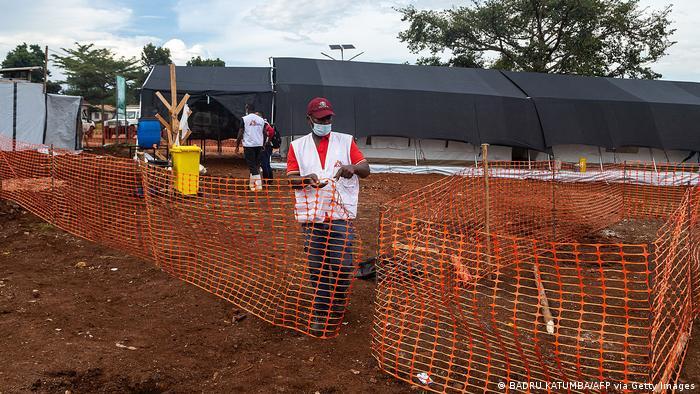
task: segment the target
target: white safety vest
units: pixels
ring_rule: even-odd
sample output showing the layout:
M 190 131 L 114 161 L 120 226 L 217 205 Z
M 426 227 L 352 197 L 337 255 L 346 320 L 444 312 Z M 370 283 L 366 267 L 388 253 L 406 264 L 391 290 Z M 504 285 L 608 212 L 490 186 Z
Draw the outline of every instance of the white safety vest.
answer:
M 264 140 L 264 128 L 265 122 L 263 118 L 255 114 L 248 114 L 242 118 L 244 129 L 243 139 L 242 143 L 244 147 L 262 147 Z
M 359 190 L 359 179 L 356 174 L 351 179 L 341 178 L 337 181 L 332 180 L 341 166 L 352 164 L 350 154 L 353 136 L 346 134 L 331 132 L 324 167 L 322 168 L 319 155 L 311 133 L 291 143 L 299 167 L 300 175 L 305 176 L 316 174 L 321 181 L 327 181 L 328 185 L 323 188 L 319 189 L 308 186 L 300 190 L 295 190 L 296 203 L 295 212 L 297 220 L 302 223 L 315 222 L 323 222 L 327 220 L 347 220 L 356 218 Z

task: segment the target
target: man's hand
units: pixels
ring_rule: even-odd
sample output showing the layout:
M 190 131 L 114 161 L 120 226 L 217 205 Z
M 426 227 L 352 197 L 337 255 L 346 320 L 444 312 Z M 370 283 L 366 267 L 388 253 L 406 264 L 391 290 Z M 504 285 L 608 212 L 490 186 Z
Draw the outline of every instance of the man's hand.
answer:
M 308 175 L 308 176 L 304 178 L 304 183 L 305 185 L 317 188 L 322 188 L 326 186 L 328 182 L 321 182 L 318 177 L 317 174 L 313 173 Z
M 340 177 L 347 178 L 347 179 L 352 178 L 353 175 L 355 175 L 355 166 L 353 165 L 342 165 L 338 170 L 335 176 L 334 175 L 334 179 L 338 180 Z

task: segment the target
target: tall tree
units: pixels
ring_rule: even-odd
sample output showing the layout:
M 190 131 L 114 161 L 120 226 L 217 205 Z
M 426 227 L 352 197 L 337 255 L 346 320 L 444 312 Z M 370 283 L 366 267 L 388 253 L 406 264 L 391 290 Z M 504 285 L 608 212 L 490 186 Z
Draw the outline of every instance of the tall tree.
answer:
M 67 55 L 52 55 L 55 63 L 64 70 L 66 77 L 67 93 L 82 96 L 89 102 L 93 104 L 111 104 L 115 102 L 116 76 L 121 75 L 127 80 L 127 89 L 134 87 L 134 81 L 138 78 L 141 68 L 140 62 L 133 58 L 115 57 L 111 50 L 104 48 L 95 48 L 93 44 L 82 44 L 76 43 L 76 48 L 71 49 L 61 48 Z
M 25 43 L 18 45 L 11 51 L 7 53 L 5 60 L 1 64 L 2 68 L 29 67 L 37 66 L 44 67 L 45 59 L 45 55 L 44 51 L 40 46 L 35 44 L 29 45 Z M 62 89 L 59 83 L 51 81 L 47 81 L 47 93 L 57 93 Z M 44 77 L 43 70 L 35 70 L 31 72 L 31 81 L 36 82 L 43 82 Z M 22 77 L 22 72 L 9 72 L 2 74 L 8 78 L 18 78 Z M 51 75 L 49 70 L 47 76 Z
M 142 69 L 134 83 L 135 88 L 130 91 L 131 95 L 127 96 L 128 101 L 138 103 L 140 99 L 140 95 L 141 89 L 152 67 L 158 65 L 167 65 L 172 63 L 170 50 L 168 48 L 156 46 L 152 43 L 149 43 L 143 47 L 141 54 L 141 61 Z
M 150 43 L 143 47 L 141 55 L 141 62 L 143 66 L 146 70 L 146 73 L 152 67 L 156 65 L 167 65 L 172 63 L 171 57 L 171 53 L 169 48 L 155 46 L 154 44 Z
M 216 59 L 203 59 L 199 56 L 193 57 L 185 64 L 188 66 L 201 66 L 220 67 L 225 67 L 225 62 L 217 57 Z
M 410 51 L 417 53 L 427 50 L 432 56 L 419 59 L 419 63 L 458 66 L 477 66 L 481 64 L 490 67 L 510 70 L 654 79 L 662 76 L 649 66 L 665 55 L 668 48 L 676 42 L 669 40 L 674 31 L 669 18 L 671 5 L 655 11 L 639 7 L 639 0 L 474 0 L 471 5 L 440 11 L 422 11 L 410 6 L 398 9 L 403 15 L 402 20 L 410 23 L 408 28 L 399 34 L 400 41 L 407 43 Z M 442 61 L 440 55 L 448 56 L 448 61 Z

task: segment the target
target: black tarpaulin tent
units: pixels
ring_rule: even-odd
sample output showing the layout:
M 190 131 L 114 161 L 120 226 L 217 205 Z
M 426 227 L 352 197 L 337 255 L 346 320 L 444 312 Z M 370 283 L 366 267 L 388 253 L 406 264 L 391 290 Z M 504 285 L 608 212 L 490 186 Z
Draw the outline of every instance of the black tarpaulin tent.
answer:
M 533 103 L 515 86 L 497 70 L 453 68 L 292 58 L 274 58 L 276 101 L 275 123 L 282 135 L 307 134 L 309 129 L 305 119 L 307 102 L 313 97 L 322 96 L 330 99 L 335 109 L 334 129 L 360 137 L 371 136 L 395 136 L 424 139 L 440 139 L 466 142 L 476 145 L 483 143 L 545 150 L 542 133 Z
M 219 140 L 236 137 L 240 120 L 244 113 L 245 103 L 253 104 L 269 118 L 272 106 L 272 87 L 270 79 L 270 69 L 266 67 L 201 67 L 177 66 L 176 73 L 178 100 L 182 98 L 186 93 L 190 95 L 188 102 L 194 113 L 188 122 L 193 132 L 191 138 L 196 139 L 202 138 Z M 153 117 L 157 111 L 167 119 L 167 111 L 155 94 L 159 90 L 169 101 L 170 97 L 170 75 L 168 66 L 155 66 L 145 82 L 141 92 L 141 114 L 145 117 Z
M 655 81 L 531 73 L 504 72 L 504 74 L 532 98 L 539 114 L 547 147 L 565 144 L 578 144 L 614 148 L 631 146 L 655 148 L 667 150 L 700 150 L 700 84 L 685 82 Z

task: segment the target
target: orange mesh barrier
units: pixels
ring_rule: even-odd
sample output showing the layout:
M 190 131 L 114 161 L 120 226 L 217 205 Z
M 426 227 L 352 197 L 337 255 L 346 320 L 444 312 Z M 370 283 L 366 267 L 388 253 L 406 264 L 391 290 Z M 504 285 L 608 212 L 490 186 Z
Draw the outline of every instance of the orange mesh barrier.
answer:
M 151 261 L 170 274 L 236 304 L 248 312 L 273 324 L 293 329 L 313 336 L 326 338 L 337 336 L 347 304 L 361 244 L 348 211 L 342 203 L 336 188 L 343 187 L 343 182 L 330 180 L 323 189 L 296 189 L 285 179 L 272 181 L 259 191 L 251 191 L 249 180 L 190 175 L 181 177 L 177 182 L 170 170 L 148 165 L 139 166 L 134 160 L 104 156 L 56 151 L 46 147 L 0 139 L 0 198 L 13 200 L 50 223 L 73 234 Z M 182 195 L 177 189 L 184 184 L 194 185 L 195 195 Z
M 482 167 L 468 168 L 460 175 L 449 177 L 387 203 L 381 222 L 378 264 L 378 289 L 373 336 L 373 353 L 383 371 L 434 392 L 591 392 L 630 391 L 646 388 L 638 385 L 676 383 L 693 320 L 700 305 L 698 241 L 699 169 L 697 165 L 658 166 L 641 164 L 607 165 L 580 173 L 572 164 L 548 163 L 491 163 L 486 177 Z M 666 219 L 652 244 L 609 244 L 582 241 L 607 227 L 630 220 L 653 220 Z
M 235 139 L 227 139 L 219 141 L 210 139 L 204 140 L 190 139 L 188 143 L 198 146 L 204 150 L 207 155 L 214 154 L 227 155 L 231 155 L 235 154 Z M 102 147 L 103 145 L 120 144 L 127 144 L 132 145 L 136 144 L 136 137 L 130 134 L 129 139 L 122 133 L 118 139 L 115 135 L 110 135 L 110 138 L 105 138 L 103 142 L 101 134 L 95 135 L 94 134 L 90 136 L 86 135 L 83 136 L 82 145 L 86 148 L 91 148 Z M 160 144 L 161 149 L 167 146 L 167 141 L 163 139 Z

